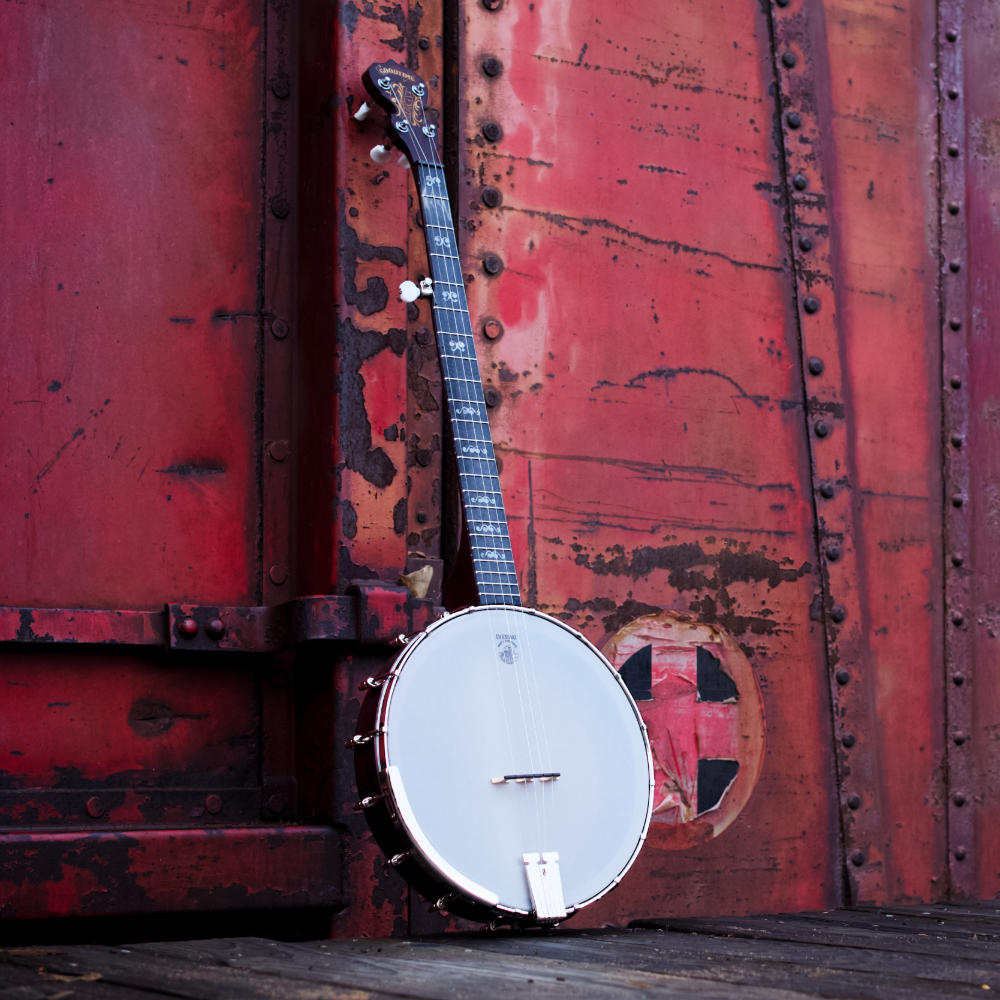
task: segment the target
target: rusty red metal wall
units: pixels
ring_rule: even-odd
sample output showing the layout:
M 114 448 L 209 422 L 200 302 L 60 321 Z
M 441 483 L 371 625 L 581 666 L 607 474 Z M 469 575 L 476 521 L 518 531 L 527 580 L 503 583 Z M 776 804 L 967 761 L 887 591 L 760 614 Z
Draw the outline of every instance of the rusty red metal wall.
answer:
M 648 634 L 656 688 L 642 707 L 654 731 L 689 748 L 724 736 L 745 768 L 724 822 L 677 826 L 683 807 L 658 812 L 633 875 L 585 917 L 598 923 L 651 914 L 810 909 L 844 902 L 988 897 L 999 891 L 989 784 L 995 775 L 993 495 L 996 491 L 992 354 L 996 33 L 989 4 L 959 0 L 893 5 L 778 0 L 754 7 L 459 0 L 421 4 L 256 0 L 4 6 L 6 145 L 4 210 L 4 536 L 9 557 L 0 618 L 3 749 L 0 913 L 27 917 L 302 905 L 327 915 L 331 934 L 395 933 L 444 927 L 386 870 L 354 803 L 352 763 L 341 744 L 353 731 L 358 681 L 389 663 L 388 635 L 426 622 L 459 558 L 459 528 L 429 308 L 397 301 L 397 283 L 427 271 L 422 231 L 409 173 L 368 159 L 382 126 L 354 121 L 363 70 L 385 56 L 405 61 L 427 79 L 439 119 L 523 595 L 615 651 Z M 678 693 L 693 678 L 698 644 L 739 681 L 741 723 Z M 658 743 L 664 802 L 696 772 L 697 758 L 674 767 Z M 422 601 L 400 585 L 420 570 L 432 575 Z M 458 577 L 448 600 L 473 599 Z

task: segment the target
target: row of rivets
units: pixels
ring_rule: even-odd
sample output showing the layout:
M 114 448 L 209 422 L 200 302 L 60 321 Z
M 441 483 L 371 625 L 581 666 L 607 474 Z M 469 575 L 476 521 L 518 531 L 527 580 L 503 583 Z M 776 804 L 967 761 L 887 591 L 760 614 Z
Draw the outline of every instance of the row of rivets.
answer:
M 966 311 L 966 296 L 963 275 L 967 240 L 961 199 L 965 186 L 962 150 L 965 140 L 964 109 L 958 104 L 962 79 L 962 51 L 958 44 L 962 12 L 962 0 L 944 0 L 939 7 L 938 63 L 941 93 L 947 98 L 939 103 L 939 150 L 942 206 L 941 213 L 941 261 L 948 261 L 939 276 L 939 295 L 943 315 L 947 317 L 942 333 L 942 366 L 948 375 L 943 390 L 943 419 L 946 432 L 943 453 L 946 492 L 951 502 L 945 509 L 945 587 L 946 624 L 945 667 L 952 680 L 946 699 L 946 723 L 953 737 L 947 742 L 949 799 L 948 814 L 948 841 L 951 860 L 960 864 L 950 866 L 952 890 L 974 891 L 975 876 L 963 862 L 967 859 L 975 828 L 966 792 L 972 775 L 971 749 L 968 744 L 972 721 L 970 684 L 973 637 L 967 623 L 970 600 L 969 576 L 963 569 L 970 542 L 968 500 L 970 493 L 970 463 L 967 448 L 969 406 L 966 390 L 968 364 L 967 345 L 962 333 Z
M 844 818 L 846 864 L 854 897 L 878 898 L 886 875 L 880 860 L 880 808 L 877 795 L 862 796 L 858 787 L 876 781 L 870 743 L 864 738 L 870 724 L 862 707 L 864 684 L 855 680 L 863 665 L 856 561 L 853 541 L 853 517 L 848 458 L 848 435 L 836 433 L 842 419 L 843 375 L 840 365 L 835 310 L 816 289 L 826 287 L 831 295 L 833 279 L 820 150 L 824 138 L 811 111 L 815 106 L 810 39 L 817 37 L 807 21 L 817 15 L 810 5 L 792 0 L 775 0 L 772 11 L 775 45 L 775 67 L 788 198 L 788 220 L 798 301 L 811 462 L 821 569 L 820 580 L 824 608 L 838 779 Z M 844 788 L 848 780 L 857 787 Z

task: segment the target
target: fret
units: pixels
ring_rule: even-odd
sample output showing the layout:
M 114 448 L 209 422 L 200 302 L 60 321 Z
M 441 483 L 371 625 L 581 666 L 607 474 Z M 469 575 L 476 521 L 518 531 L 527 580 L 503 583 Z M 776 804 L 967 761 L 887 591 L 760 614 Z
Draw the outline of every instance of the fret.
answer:
M 445 188 L 444 168 L 438 163 L 416 162 L 416 179 L 423 212 L 425 236 L 434 288 L 431 302 L 445 392 L 454 443 L 477 588 L 481 602 L 520 605 L 520 595 L 478 362 L 450 205 Z

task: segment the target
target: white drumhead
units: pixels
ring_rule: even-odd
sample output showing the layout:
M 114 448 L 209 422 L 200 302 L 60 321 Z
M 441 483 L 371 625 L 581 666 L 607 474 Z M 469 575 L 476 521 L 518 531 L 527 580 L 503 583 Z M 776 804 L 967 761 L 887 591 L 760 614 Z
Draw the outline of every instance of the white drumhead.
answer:
M 468 895 L 506 909 L 528 914 L 532 908 L 522 857 L 527 852 L 557 852 L 564 899 L 570 911 L 594 899 L 616 883 L 635 858 L 648 826 L 652 802 L 649 746 L 639 713 L 613 668 L 592 645 L 556 619 L 518 607 L 486 606 L 468 609 L 433 625 L 401 657 L 381 712 L 386 757 L 381 763 L 401 820 L 420 852 L 443 876 Z M 536 775 L 556 772 L 557 780 L 492 781 L 507 775 Z

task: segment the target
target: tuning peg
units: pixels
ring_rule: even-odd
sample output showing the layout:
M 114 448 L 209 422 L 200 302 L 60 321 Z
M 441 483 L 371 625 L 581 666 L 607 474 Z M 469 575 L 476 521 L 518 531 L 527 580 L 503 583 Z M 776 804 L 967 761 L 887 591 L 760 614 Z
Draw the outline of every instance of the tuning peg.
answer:
M 420 289 L 418 285 L 410 280 L 404 280 L 399 286 L 399 292 L 400 298 L 403 302 L 408 304 L 416 301 L 420 296 Z
M 393 153 L 391 147 L 381 144 L 372 147 L 370 151 L 370 158 L 377 164 L 385 164 Z
M 366 100 L 353 115 L 354 119 L 360 122 L 365 120 L 374 109 Z
M 401 300 L 406 303 L 410 303 L 415 301 L 421 297 L 433 297 L 433 279 L 430 277 L 426 277 L 420 281 L 419 287 L 415 282 L 408 280 L 404 280 L 399 287 Z

